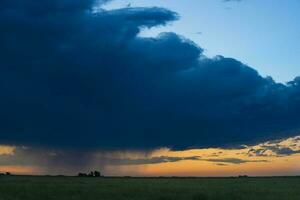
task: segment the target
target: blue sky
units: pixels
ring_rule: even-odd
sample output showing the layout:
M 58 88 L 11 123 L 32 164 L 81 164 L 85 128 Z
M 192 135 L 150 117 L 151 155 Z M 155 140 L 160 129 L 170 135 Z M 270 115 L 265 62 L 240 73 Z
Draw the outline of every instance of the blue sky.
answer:
M 235 58 L 253 67 L 257 70 L 264 76 L 269 75 L 279 82 L 286 82 L 291 80 L 296 76 L 300 75 L 300 68 L 299 64 L 300 56 L 300 39 L 299 41 L 300 30 L 299 21 L 300 15 L 299 11 L 300 5 L 300 1 L 296 0 L 250 0 L 226 2 L 219 0 L 115 0 L 105 7 L 110 8 L 116 8 L 123 7 L 130 3 L 133 6 L 156 6 L 168 8 L 179 13 L 182 18 L 178 21 L 173 23 L 167 27 L 155 28 L 151 30 L 145 30 L 143 36 L 154 36 L 163 31 L 171 31 L 183 35 L 192 40 L 205 49 L 205 54 L 209 56 L 222 55 Z

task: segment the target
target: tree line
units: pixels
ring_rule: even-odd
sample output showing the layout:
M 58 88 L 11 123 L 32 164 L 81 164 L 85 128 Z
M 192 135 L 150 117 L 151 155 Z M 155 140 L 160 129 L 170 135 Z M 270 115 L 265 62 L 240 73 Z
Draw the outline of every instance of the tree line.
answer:
M 80 173 L 82 172 L 78 173 L 79 178 L 80 177 L 102 177 L 103 175 L 98 171 L 92 171 L 88 173 Z

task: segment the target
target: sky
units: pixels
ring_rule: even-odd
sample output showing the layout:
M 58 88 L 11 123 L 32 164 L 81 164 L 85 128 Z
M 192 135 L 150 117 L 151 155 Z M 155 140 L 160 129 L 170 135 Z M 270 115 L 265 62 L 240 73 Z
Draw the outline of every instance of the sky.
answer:
M 179 13 L 181 19 L 173 23 L 169 26 L 161 27 L 150 30 L 145 30 L 142 35 L 149 36 L 153 36 L 163 31 L 172 31 L 191 39 L 205 49 L 205 54 L 209 56 L 221 55 L 235 58 L 247 64 L 252 66 L 264 76 L 271 76 L 277 81 L 284 83 L 293 79 L 296 74 L 300 74 L 299 61 L 300 54 L 299 41 L 300 29 L 298 20 L 300 3 L 298 0 L 290 0 L 286 1 L 278 0 L 249 0 L 225 2 L 221 0 L 190 0 L 186 1 L 174 0 L 135 0 L 131 1 L 127 0 L 116 0 L 105 6 L 108 8 L 118 8 L 126 6 L 130 3 L 131 6 L 159 6 L 168 8 Z
M 157 1 L 97 0 L 45 0 L 41 3 L 28 0 L 2 0 L 0 4 L 0 84 L 0 172 L 8 171 L 17 174 L 59 174 L 74 175 L 91 170 L 99 170 L 105 175 L 126 176 L 234 176 L 245 174 L 253 176 L 282 175 L 300 175 L 300 140 L 299 136 L 300 122 L 298 115 L 300 108 L 300 71 L 297 67 L 300 53 L 298 36 L 300 31 L 297 11 L 300 5 L 296 0 L 283 1 L 233 0 L 190 0 L 186 1 L 172 0 Z

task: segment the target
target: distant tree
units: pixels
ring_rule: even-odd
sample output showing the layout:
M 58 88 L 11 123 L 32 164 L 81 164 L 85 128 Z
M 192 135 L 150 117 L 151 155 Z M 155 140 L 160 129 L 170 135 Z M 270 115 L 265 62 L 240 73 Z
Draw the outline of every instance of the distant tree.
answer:
M 98 171 L 94 171 L 94 176 L 97 177 L 101 177 L 101 173 Z
M 101 177 L 101 173 L 98 171 L 91 171 L 87 174 L 88 173 L 83 173 L 79 172 L 78 175 L 80 177 Z
M 238 178 L 248 178 L 248 175 L 239 175 Z
M 78 176 L 81 177 L 86 177 L 89 176 L 85 173 L 78 173 Z
M 5 175 L 10 176 L 12 174 L 10 172 L 6 172 Z
M 92 171 L 87 175 L 90 177 L 94 177 L 94 172 Z

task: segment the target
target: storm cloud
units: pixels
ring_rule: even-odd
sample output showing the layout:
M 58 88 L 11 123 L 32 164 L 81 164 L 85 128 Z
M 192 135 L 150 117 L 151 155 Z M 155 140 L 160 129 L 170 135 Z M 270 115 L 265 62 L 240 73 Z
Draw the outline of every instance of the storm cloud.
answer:
M 0 143 L 14 145 L 44 146 L 64 148 L 137 149 L 148 149 L 165 146 L 178 149 L 193 147 L 227 146 L 283 137 L 297 134 L 300 127 L 300 76 L 286 84 L 277 83 L 270 77 L 263 77 L 251 67 L 235 59 L 222 57 L 208 58 L 203 53 L 203 49 L 191 41 L 174 33 L 163 33 L 154 38 L 139 37 L 141 29 L 165 25 L 179 18 L 178 14 L 167 9 L 154 7 L 148 8 L 126 8 L 114 10 L 103 10 L 100 5 L 109 1 L 81 0 L 44 0 L 39 2 L 30 0 L 1 0 L 0 5 L 0 123 Z

